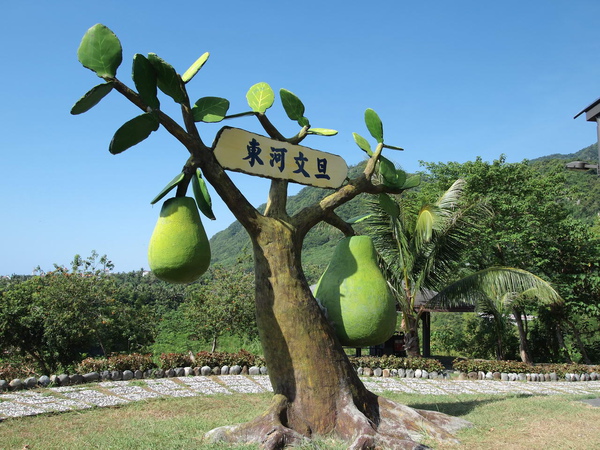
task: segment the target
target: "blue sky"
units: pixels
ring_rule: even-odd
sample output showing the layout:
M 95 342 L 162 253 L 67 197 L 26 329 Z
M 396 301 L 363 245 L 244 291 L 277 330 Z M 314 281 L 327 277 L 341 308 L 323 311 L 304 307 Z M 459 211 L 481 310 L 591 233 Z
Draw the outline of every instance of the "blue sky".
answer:
M 362 119 L 365 108 L 373 108 L 383 120 L 387 143 L 407 149 L 387 155 L 409 172 L 419 170 L 419 161 L 467 161 L 479 156 L 490 161 L 504 153 L 511 162 L 554 153 L 571 153 L 597 141 L 595 126 L 573 115 L 600 96 L 600 3 L 596 0 L 542 0 L 489 2 L 478 0 L 383 1 L 373 2 L 342 1 L 298 2 L 264 1 L 193 2 L 173 3 L 131 0 L 34 2 L 5 2 L 0 33 L 2 68 L 0 72 L 0 186 L 4 202 L 0 224 L 0 275 L 26 274 L 39 265 L 48 271 L 54 263 L 67 264 L 76 253 L 86 256 L 93 250 L 109 256 L 119 272 L 147 268 L 146 248 L 161 206 L 148 203 L 180 170 L 187 157 L 186 150 L 163 130 L 121 155 L 113 156 L 106 150 L 116 128 L 139 112 L 115 91 L 91 111 L 78 117 L 68 114 L 73 103 L 101 80 L 78 63 L 75 52 L 86 29 L 99 22 L 115 31 L 123 46 L 124 61 L 116 76 L 129 85 L 133 54 L 155 52 L 182 73 L 202 52 L 212 53 L 208 63 L 188 86 L 192 99 L 216 95 L 231 100 L 231 113 L 246 111 L 245 93 L 251 85 L 264 80 L 276 90 L 287 88 L 302 99 L 312 126 L 340 130 L 338 137 L 306 139 L 304 145 L 341 155 L 349 165 L 358 163 L 365 155 L 353 144 L 352 131 L 368 136 Z M 269 183 L 259 178 L 236 174 L 235 179 L 255 206 L 265 202 Z M 203 220 L 209 236 L 227 227 L 234 219 L 212 189 L 216 221 Z M 277 103 L 268 114 L 287 136 L 296 133 L 296 128 Z M 205 142 L 210 142 L 222 123 L 199 126 Z M 224 123 L 260 133 L 254 121 L 247 119 Z M 173 102 L 166 98 L 161 101 L 166 113 L 178 113 Z

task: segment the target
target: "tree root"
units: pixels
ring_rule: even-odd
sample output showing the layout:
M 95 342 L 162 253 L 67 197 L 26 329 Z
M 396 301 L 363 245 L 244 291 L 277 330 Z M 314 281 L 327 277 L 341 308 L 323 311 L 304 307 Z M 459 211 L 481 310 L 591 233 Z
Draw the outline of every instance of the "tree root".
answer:
M 205 438 L 211 441 L 220 441 L 236 443 L 259 443 L 261 447 L 270 450 L 279 449 L 297 444 L 306 439 L 305 436 L 285 426 L 287 415 L 287 411 L 289 404 L 285 396 L 281 395 L 275 395 L 270 406 L 267 411 L 260 416 L 249 422 L 237 425 L 220 427 L 212 430 L 205 434 Z
M 329 431 L 330 434 L 348 442 L 350 450 L 385 449 L 425 449 L 429 447 L 418 443 L 426 437 L 442 442 L 459 443 L 453 434 L 460 429 L 472 425 L 468 421 L 438 412 L 414 409 L 370 393 L 368 400 L 360 410 L 352 400 L 341 398 L 338 410 L 329 412 L 336 415 L 335 429 Z M 300 431 L 291 429 L 287 426 L 288 409 L 292 406 L 283 395 L 275 395 L 269 408 L 265 413 L 249 422 L 237 425 L 220 427 L 208 432 L 204 437 L 210 441 L 222 441 L 234 443 L 257 443 L 264 449 L 279 449 L 300 444 L 310 438 L 314 434 L 309 426 Z

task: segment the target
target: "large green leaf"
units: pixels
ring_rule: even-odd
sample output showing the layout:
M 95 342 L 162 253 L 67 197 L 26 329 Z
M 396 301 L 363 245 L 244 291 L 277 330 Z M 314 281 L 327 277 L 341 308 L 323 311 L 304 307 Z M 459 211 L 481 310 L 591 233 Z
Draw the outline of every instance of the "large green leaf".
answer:
M 357 145 L 370 156 L 374 155 L 373 154 L 369 142 L 363 137 L 356 133 L 353 133 L 354 140 Z
M 89 91 L 81 98 L 75 103 L 70 112 L 71 114 L 75 115 L 83 113 L 87 111 L 97 104 L 103 98 L 113 89 L 113 81 L 101 84 L 96 86 Z
M 408 189 L 413 188 L 419 185 L 421 181 L 421 176 L 417 174 L 407 178 L 403 186 L 401 187 L 404 189 Z
M 378 143 L 383 143 L 383 126 L 381 120 L 375 111 L 369 108 L 365 112 L 365 123 L 372 137 L 376 139 Z
M 247 100 L 250 107 L 254 112 L 263 113 L 273 105 L 275 97 L 274 91 L 272 89 L 266 82 L 261 82 L 252 86 L 248 91 L 246 95 Z
M 117 69 L 122 61 L 122 48 L 119 40 L 115 34 L 108 28 L 101 24 L 97 24 L 87 30 L 83 37 L 77 52 L 78 59 L 83 66 L 93 71 L 100 77 L 115 78 Z
M 174 188 L 185 178 L 185 174 L 182 172 L 172 179 L 161 191 L 151 202 L 152 205 L 156 203 L 162 199 L 165 196 Z
M 296 95 L 289 91 L 285 89 L 280 89 L 280 95 L 283 107 L 286 113 L 291 120 L 299 121 L 304 116 L 305 108 L 302 102 Z
M 186 71 L 181 77 L 184 83 L 188 82 L 194 77 L 207 61 L 210 55 L 209 52 L 206 52 L 198 58 Z
M 211 123 L 222 121 L 225 117 L 229 108 L 230 104 L 227 99 L 216 97 L 203 97 L 197 101 L 192 109 L 194 120 L 197 122 L 201 121 Z
M 180 104 L 184 102 L 186 95 L 183 89 L 181 79 L 173 67 L 154 53 L 148 53 L 148 59 L 156 71 L 157 75 L 157 84 L 159 89 L 164 93 L 172 98 L 175 102 Z
M 397 203 L 388 195 L 384 193 L 380 193 L 378 198 L 379 204 L 384 211 L 391 217 L 395 219 L 400 215 L 400 209 Z
M 300 126 L 303 127 L 310 127 L 310 123 L 308 119 L 307 118 L 303 116 L 297 121 Z
M 309 134 L 311 134 L 323 136 L 333 136 L 338 134 L 338 130 L 319 128 L 310 128 L 308 131 Z
M 214 214 L 212 210 L 212 202 L 206 185 L 203 179 L 202 179 L 200 170 L 197 170 L 196 175 L 192 179 L 192 186 L 195 198 L 198 206 L 201 212 L 207 217 L 212 220 L 216 220 Z
M 146 57 L 140 54 L 135 54 L 134 56 L 132 70 L 132 78 L 140 95 L 145 103 L 153 109 L 158 109 L 160 105 L 157 95 L 157 73 L 153 66 Z
M 406 179 L 406 173 L 402 170 L 396 169 L 394 164 L 389 160 L 381 155 L 380 160 L 379 168 L 379 172 L 383 177 L 383 181 L 384 185 L 396 188 L 401 188 L 404 186 Z
M 118 154 L 146 139 L 152 132 L 157 130 L 159 126 L 159 122 L 155 116 L 151 113 L 144 113 L 127 122 L 118 129 L 114 135 L 109 147 L 109 151 L 113 154 Z

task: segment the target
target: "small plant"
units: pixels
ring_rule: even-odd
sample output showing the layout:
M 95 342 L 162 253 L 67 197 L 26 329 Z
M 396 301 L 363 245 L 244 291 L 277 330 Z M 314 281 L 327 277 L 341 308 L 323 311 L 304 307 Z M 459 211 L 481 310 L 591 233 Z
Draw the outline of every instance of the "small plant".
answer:
M 160 355 L 160 365 L 159 363 L 161 369 L 169 369 L 179 367 L 189 367 L 193 365 L 190 355 L 181 353 L 164 353 Z
M 77 373 L 84 373 L 82 374 L 93 372 L 101 372 L 109 369 L 110 366 L 108 358 L 94 358 L 90 357 L 84 359 L 77 365 L 75 369 Z

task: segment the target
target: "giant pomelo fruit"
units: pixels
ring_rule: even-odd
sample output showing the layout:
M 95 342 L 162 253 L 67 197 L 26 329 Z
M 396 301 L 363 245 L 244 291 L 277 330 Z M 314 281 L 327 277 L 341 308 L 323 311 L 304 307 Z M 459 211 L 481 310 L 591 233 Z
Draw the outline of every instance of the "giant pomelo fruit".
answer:
M 315 296 L 326 309 L 329 320 L 333 323 L 337 335 L 342 345 L 355 347 L 379 345 L 392 336 L 395 330 L 397 316 L 394 298 L 378 265 L 376 253 L 372 240 L 367 236 L 353 236 L 342 239 L 336 247 L 330 263 L 319 281 L 315 290 Z
M 211 256 L 209 242 L 200 218 L 199 212 L 194 199 L 190 197 L 174 197 L 164 202 L 160 214 L 149 243 L 148 258 L 150 268 L 157 278 L 172 283 L 189 283 L 198 279 L 209 267 Z

